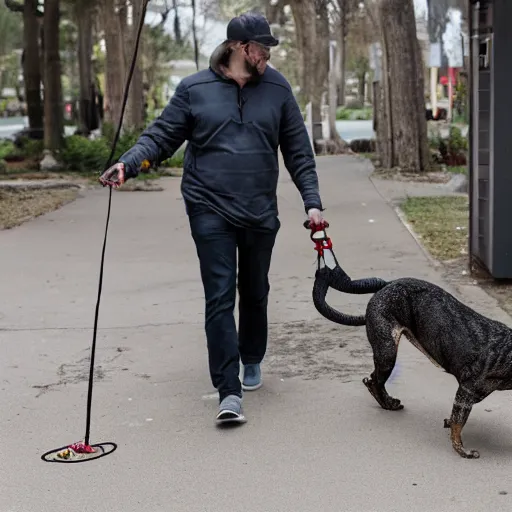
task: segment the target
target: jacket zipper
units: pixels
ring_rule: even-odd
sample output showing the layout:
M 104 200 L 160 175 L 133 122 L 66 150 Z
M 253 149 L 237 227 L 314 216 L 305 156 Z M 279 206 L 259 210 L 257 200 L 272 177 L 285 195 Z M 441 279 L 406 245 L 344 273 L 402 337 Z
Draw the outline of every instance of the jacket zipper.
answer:
M 238 87 L 238 105 L 240 116 L 240 120 L 243 124 L 243 107 L 242 98 L 241 89 L 242 88 Z

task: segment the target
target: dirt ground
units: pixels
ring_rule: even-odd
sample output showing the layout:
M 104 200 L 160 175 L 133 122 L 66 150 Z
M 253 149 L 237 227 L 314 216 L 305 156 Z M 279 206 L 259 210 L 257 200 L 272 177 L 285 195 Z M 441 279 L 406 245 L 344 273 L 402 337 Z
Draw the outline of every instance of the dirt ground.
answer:
M 79 193 L 77 189 L 38 189 L 32 190 L 0 189 L 0 229 L 10 229 L 19 225 L 31 219 L 55 210 L 76 199 Z
M 0 188 L 0 229 L 10 229 L 41 215 L 51 212 L 63 206 L 76 199 L 79 193 L 76 188 L 65 189 L 65 188 L 28 189 Z M 15 165 L 11 165 L 8 172 L 0 174 L 0 181 L 39 181 L 44 182 L 48 180 L 72 182 L 83 187 L 99 187 L 96 173 L 48 172 L 26 169 L 21 162 L 19 170 Z M 151 192 L 164 190 L 157 183 L 160 176 L 179 176 L 178 170 L 170 169 L 158 174 L 142 175 L 136 179 L 128 181 L 126 185 L 119 190 L 124 192 L 139 191 Z

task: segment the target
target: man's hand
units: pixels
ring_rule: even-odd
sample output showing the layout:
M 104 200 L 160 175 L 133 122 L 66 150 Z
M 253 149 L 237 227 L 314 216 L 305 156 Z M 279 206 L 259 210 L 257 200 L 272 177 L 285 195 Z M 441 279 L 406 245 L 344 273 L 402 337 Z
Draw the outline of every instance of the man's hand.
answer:
M 311 225 L 321 225 L 324 221 L 322 213 L 319 209 L 313 208 L 309 210 L 308 211 L 308 217 Z
M 111 186 L 114 188 L 118 188 L 125 183 L 125 167 L 123 163 L 116 163 L 108 169 L 99 177 L 99 181 L 105 186 Z

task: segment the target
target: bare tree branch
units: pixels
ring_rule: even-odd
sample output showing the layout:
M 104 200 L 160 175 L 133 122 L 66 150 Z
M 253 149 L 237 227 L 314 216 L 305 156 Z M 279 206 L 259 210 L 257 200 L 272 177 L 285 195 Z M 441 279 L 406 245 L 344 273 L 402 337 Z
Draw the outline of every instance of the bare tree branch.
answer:
M 7 8 L 13 12 L 23 13 L 24 11 L 24 3 L 21 3 L 16 0 L 5 0 L 5 4 Z M 38 7 L 42 6 L 38 5 L 35 10 L 35 14 L 39 17 L 43 17 L 44 13 L 40 11 Z
M 15 0 L 5 0 L 5 4 L 8 9 L 14 12 L 21 12 L 21 14 L 24 10 L 24 5 L 22 2 L 21 4 Z

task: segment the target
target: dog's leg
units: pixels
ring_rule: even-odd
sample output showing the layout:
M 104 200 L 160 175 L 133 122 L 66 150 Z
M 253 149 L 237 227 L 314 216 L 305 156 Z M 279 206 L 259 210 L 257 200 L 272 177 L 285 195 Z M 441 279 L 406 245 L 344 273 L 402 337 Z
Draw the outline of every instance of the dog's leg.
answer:
M 462 431 L 468 419 L 474 404 L 482 401 L 475 397 L 475 394 L 460 386 L 457 391 L 453 405 L 451 417 L 444 420 L 444 428 L 451 428 L 451 441 L 454 449 L 462 458 L 479 458 L 479 452 L 475 450 L 468 450 L 464 448 L 461 436 Z
M 383 409 L 394 411 L 400 410 L 404 407 L 399 400 L 390 396 L 385 389 L 385 385 L 392 372 L 396 362 L 399 341 L 402 333 L 402 329 L 398 327 L 394 327 L 387 321 L 380 317 L 376 323 L 367 323 L 367 335 L 373 350 L 375 370 L 369 378 L 364 378 L 363 382 L 371 394 Z

